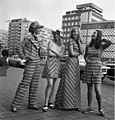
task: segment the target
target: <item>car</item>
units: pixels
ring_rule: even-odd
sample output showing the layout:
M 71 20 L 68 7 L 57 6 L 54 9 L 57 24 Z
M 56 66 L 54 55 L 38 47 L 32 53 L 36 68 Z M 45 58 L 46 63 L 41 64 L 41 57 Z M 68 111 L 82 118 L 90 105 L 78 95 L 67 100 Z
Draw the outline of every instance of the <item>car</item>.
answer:
M 21 60 L 18 55 L 13 55 L 12 57 L 8 57 L 8 63 L 10 67 L 25 68 L 24 67 L 26 66 L 21 64 Z
M 107 78 L 109 78 L 111 80 L 115 81 L 115 74 L 114 76 L 115 70 L 115 61 L 109 60 L 110 61 L 106 61 L 105 64 L 107 66 L 111 68 L 107 70 Z

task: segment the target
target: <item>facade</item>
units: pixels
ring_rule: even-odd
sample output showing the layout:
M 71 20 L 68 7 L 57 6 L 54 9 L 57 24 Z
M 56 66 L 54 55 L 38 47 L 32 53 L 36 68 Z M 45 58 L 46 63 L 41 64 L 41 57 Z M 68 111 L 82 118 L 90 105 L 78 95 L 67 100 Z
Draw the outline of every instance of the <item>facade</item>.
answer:
M 102 14 L 103 10 L 99 7 L 92 3 L 86 3 L 88 4 L 84 4 L 78 5 L 76 6 L 76 10 L 68 11 L 67 10 L 66 15 L 63 15 L 62 18 L 62 27 L 64 35 L 63 38 L 64 36 L 64 40 L 65 46 L 67 46 L 69 35 L 70 37 L 70 32 L 72 27 L 81 27 L 82 23 L 85 22 L 87 23 L 92 22 L 105 21 L 107 20 L 103 18 Z M 67 50 L 66 53 L 67 55 Z
M 9 29 L 8 38 L 8 42 L 9 52 L 10 56 L 14 54 L 17 54 L 15 48 L 17 44 L 17 42 L 21 41 L 24 37 L 25 36 L 27 35 L 29 26 L 31 22 L 32 21 L 30 21 L 25 18 L 24 19 L 22 18 L 18 19 L 14 19 L 9 22 Z
M 2 46 L 3 47 L 7 47 L 8 43 L 8 30 L 0 30 L 0 43 Z

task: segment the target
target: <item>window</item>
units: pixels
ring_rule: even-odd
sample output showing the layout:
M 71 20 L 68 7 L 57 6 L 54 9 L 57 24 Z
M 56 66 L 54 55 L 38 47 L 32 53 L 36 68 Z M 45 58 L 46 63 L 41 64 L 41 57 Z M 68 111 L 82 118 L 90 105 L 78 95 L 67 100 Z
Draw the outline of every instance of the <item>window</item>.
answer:
M 79 23 L 75 22 L 75 26 L 76 25 Z
M 70 22 L 69 21 L 68 26 L 70 26 Z

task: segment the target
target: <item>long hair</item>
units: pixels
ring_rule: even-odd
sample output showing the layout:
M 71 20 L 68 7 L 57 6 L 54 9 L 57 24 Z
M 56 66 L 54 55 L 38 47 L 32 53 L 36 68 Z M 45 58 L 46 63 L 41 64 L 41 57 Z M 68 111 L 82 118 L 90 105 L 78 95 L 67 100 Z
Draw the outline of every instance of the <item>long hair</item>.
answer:
M 72 36 L 73 32 L 77 32 L 77 30 L 79 35 L 78 40 L 80 36 L 80 28 L 78 27 L 73 27 L 70 33 L 70 38 L 74 39 L 73 38 L 73 34 Z
M 95 31 L 97 31 L 97 35 L 96 42 L 94 42 L 93 38 L 89 44 L 89 47 L 92 47 L 94 45 L 96 49 L 99 49 L 101 45 L 102 32 L 103 31 L 97 30 Z
M 70 33 L 70 38 L 73 39 L 73 35 L 71 34 L 75 31 L 76 32 L 78 32 L 78 36 L 76 41 L 77 43 L 78 38 L 82 44 L 83 43 L 81 39 L 81 37 L 80 28 L 78 27 L 73 27 Z
M 62 46 L 63 42 L 63 40 L 61 39 L 63 39 L 60 35 L 60 31 L 58 30 L 54 31 L 52 31 L 53 37 L 54 39 L 53 40 L 58 46 Z M 55 36 L 57 33 L 60 37 L 60 39 L 58 40 L 56 40 Z

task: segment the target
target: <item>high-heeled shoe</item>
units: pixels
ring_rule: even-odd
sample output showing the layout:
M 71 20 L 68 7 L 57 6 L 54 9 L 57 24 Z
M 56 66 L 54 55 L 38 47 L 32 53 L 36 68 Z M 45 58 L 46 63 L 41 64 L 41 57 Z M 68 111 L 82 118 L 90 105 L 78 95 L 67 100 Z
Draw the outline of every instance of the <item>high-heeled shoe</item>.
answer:
M 17 108 L 12 106 L 11 107 L 11 111 L 13 112 L 17 112 Z
M 105 115 L 103 108 L 99 110 L 97 111 L 99 111 L 101 116 L 104 117 Z
M 87 108 L 86 110 L 81 113 L 87 114 L 93 112 L 93 110 L 91 108 Z
M 48 107 L 52 109 L 56 108 L 55 107 L 53 103 L 48 103 Z
M 47 112 L 48 110 L 48 105 L 44 105 L 43 110 L 43 112 Z

